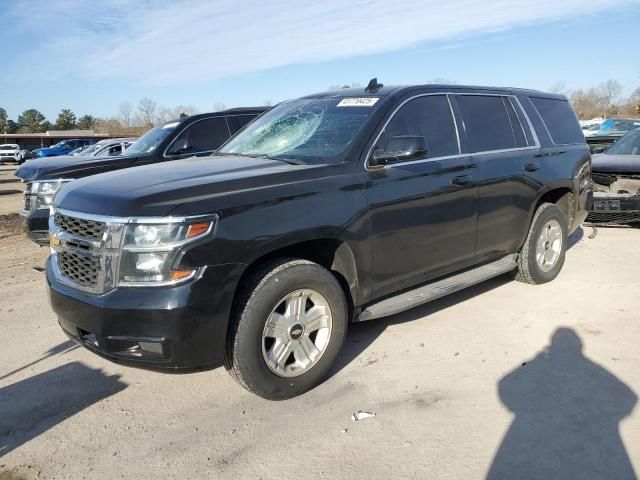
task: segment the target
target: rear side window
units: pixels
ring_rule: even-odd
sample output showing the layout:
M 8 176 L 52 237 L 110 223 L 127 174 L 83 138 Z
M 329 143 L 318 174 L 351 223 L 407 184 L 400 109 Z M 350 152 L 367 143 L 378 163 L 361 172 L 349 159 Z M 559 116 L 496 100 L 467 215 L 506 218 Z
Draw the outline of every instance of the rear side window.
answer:
M 376 147 L 384 149 L 389 138 L 400 135 L 419 135 L 425 137 L 429 157 L 439 157 L 459 154 L 459 150 L 455 126 L 448 100 L 444 94 L 414 98 L 401 107 L 388 124 Z
M 207 152 L 215 150 L 227 140 L 230 136 L 225 117 L 216 117 L 214 118 L 209 118 L 197 121 L 185 129 L 174 142 L 185 139 L 187 147 L 185 153 L 193 154 L 203 152 Z
M 231 135 L 235 134 L 239 130 L 256 117 L 256 115 L 235 115 L 231 116 L 228 116 L 227 119 Z
M 568 102 L 564 100 L 549 99 L 543 98 L 531 98 L 532 102 L 545 124 L 548 130 L 552 140 L 556 144 L 567 144 L 582 143 L 585 141 L 576 116 Z
M 503 97 L 497 96 L 465 95 L 461 95 L 456 97 L 463 119 L 467 142 L 467 153 L 471 153 L 516 148 L 516 143 L 508 112 L 503 101 Z

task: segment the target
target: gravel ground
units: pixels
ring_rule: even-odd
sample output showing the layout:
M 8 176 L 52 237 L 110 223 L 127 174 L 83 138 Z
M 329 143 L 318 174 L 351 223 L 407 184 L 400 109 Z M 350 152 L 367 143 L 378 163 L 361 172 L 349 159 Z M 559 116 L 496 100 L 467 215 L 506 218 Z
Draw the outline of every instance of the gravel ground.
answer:
M 640 384 L 640 242 L 640 230 L 624 228 L 601 229 L 593 240 L 590 227 L 576 234 L 563 271 L 557 281 L 541 286 L 523 285 L 502 277 L 400 315 L 353 326 L 333 375 L 322 385 L 297 399 L 281 402 L 264 401 L 242 390 L 222 369 L 183 375 L 164 374 L 116 366 L 77 347 L 62 334 L 47 301 L 44 276 L 32 267 L 42 267 L 48 251 L 29 243 L 22 234 L 12 233 L 0 242 L 0 480 L 43 478 L 153 479 L 157 478 L 302 479 L 312 478 L 415 479 L 541 478 L 546 479 L 634 478 L 640 470 L 640 413 L 636 405 Z M 350 417 L 355 410 L 375 412 L 377 416 L 354 423 Z

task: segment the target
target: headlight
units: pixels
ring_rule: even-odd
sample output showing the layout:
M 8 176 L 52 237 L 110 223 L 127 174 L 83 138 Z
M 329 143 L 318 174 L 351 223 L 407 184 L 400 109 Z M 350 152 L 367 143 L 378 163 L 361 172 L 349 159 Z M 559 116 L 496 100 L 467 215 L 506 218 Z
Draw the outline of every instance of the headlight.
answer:
M 25 195 L 30 195 L 32 198 L 31 204 L 33 210 L 44 209 L 48 209 L 51 205 L 55 195 L 65 183 L 69 182 L 71 179 L 57 179 L 53 180 L 31 182 L 29 185 Z
M 119 273 L 119 286 L 144 286 L 173 284 L 193 278 L 197 273 L 199 269 L 179 269 L 178 264 L 183 251 L 182 246 L 203 238 L 212 231 L 215 223 L 214 218 L 190 223 L 129 223 L 125 227 Z

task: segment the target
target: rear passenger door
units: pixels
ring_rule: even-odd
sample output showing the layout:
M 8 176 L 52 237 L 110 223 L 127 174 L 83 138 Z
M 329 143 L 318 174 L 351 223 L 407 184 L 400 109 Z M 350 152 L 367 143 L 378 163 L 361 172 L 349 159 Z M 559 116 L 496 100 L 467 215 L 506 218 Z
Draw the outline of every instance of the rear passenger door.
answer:
M 389 119 L 374 144 L 372 151 L 379 149 L 385 150 L 391 138 L 405 135 L 425 137 L 427 152 L 423 157 L 406 161 L 389 163 L 381 167 L 366 166 L 367 192 L 370 209 L 371 248 L 374 277 L 372 296 L 379 297 L 413 286 L 464 267 L 473 262 L 476 236 L 477 193 L 475 188 L 473 163 L 470 156 L 460 154 L 456 125 L 448 97 L 444 94 L 416 96 L 404 102 Z
M 538 147 L 516 99 L 510 95 L 478 94 L 455 94 L 455 101 L 461 120 L 461 139 L 463 152 L 470 154 L 476 167 L 475 172 L 478 188 L 478 220 L 476 254 L 478 261 L 487 260 L 516 252 L 520 246 L 523 225 L 528 221 L 528 211 L 522 208 L 522 203 L 530 203 L 530 199 L 521 198 L 523 191 L 520 182 L 525 181 L 524 170 L 530 164 L 535 163 Z

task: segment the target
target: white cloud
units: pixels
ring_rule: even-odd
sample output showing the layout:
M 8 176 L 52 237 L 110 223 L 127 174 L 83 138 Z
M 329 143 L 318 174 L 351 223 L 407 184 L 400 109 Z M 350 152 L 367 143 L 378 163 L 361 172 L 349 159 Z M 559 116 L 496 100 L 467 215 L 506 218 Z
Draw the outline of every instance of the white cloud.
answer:
M 424 43 L 512 28 L 520 25 L 561 20 L 633 4 L 638 4 L 638 0 L 399 0 L 328 0 L 316 2 L 304 2 L 297 0 L 255 0 L 175 1 L 97 0 L 90 5 L 79 0 L 66 0 L 61 2 L 37 2 L 38 8 L 24 8 L 24 4 L 13 12 L 31 25 L 54 23 L 59 26 L 51 30 L 52 39 L 41 48 L 37 48 L 20 63 L 33 63 L 35 57 L 65 60 L 73 52 L 73 62 L 57 70 L 60 76 L 72 73 L 94 78 L 122 77 L 142 85 L 171 85 L 202 81 L 297 63 L 322 61 L 393 50 Z

